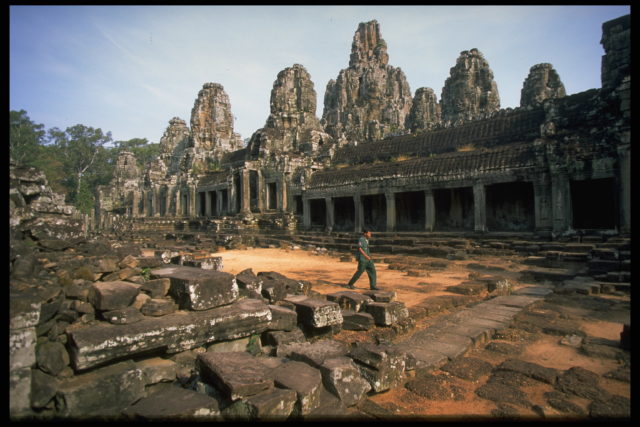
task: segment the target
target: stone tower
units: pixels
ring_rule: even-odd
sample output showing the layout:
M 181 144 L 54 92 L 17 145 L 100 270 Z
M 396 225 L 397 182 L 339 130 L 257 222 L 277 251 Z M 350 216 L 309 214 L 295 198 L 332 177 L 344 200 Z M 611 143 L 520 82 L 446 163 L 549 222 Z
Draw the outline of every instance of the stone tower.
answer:
M 241 149 L 243 145 L 239 134 L 233 132 L 233 118 L 229 98 L 222 85 L 215 83 L 205 83 L 199 92 L 191 113 L 191 128 L 196 157 L 206 152 L 206 157 L 219 160 L 224 153 Z
M 248 146 L 248 152 L 252 158 L 264 158 L 273 153 L 292 152 L 313 154 L 324 145 L 328 146 L 332 139 L 329 135 L 324 132 L 319 120 L 315 115 L 317 102 L 313 83 L 307 70 L 301 64 L 296 64 L 279 72 L 273 86 L 270 103 L 270 113 L 264 128 L 260 129 L 253 134 Z
M 450 76 L 445 82 L 441 97 L 442 121 L 451 122 L 473 120 L 485 114 L 500 110 L 500 100 L 496 83 L 493 77 L 493 73 L 481 52 L 474 48 L 468 51 L 462 51 L 456 62 L 455 66 L 450 69 Z
M 432 129 L 441 122 L 441 108 L 437 100 L 435 92 L 430 88 L 423 87 L 416 90 L 411 110 L 407 118 L 406 128 L 413 133 Z
M 387 45 L 381 36 L 378 22 L 375 20 L 360 24 L 354 36 L 348 69 L 341 70 L 336 80 L 330 80 L 326 89 L 322 119 L 326 132 L 342 142 L 361 142 L 384 138 L 388 135 L 405 133 L 405 122 L 412 105 L 412 95 L 406 78 L 402 70 L 388 65 Z
M 545 63 L 541 63 L 530 68 L 529 74 L 524 83 L 521 92 L 520 106 L 523 107 L 537 105 L 548 99 L 553 99 L 566 96 L 565 88 L 558 74 L 551 64 Z

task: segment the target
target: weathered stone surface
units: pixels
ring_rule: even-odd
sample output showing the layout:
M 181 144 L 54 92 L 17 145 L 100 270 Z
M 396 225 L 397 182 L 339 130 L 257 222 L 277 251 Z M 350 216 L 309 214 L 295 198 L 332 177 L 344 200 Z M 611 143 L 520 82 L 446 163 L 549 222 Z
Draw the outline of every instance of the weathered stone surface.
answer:
M 171 282 L 169 293 L 176 301 L 181 309 L 204 310 L 231 303 L 237 299 L 239 295 L 238 286 L 234 276 L 228 273 L 185 266 L 173 266 L 151 270 L 151 276 L 158 278 L 169 278 Z
M 59 381 L 56 377 L 47 374 L 38 369 L 33 369 L 31 375 L 31 405 L 35 408 L 42 408 L 48 405 L 51 400 L 53 399 L 57 392 Z
M 361 293 L 352 291 L 342 291 L 326 295 L 328 301 L 336 302 L 344 310 L 350 310 L 356 312 L 364 311 L 363 310 L 366 304 L 374 300 L 370 297 Z
M 416 90 L 411 109 L 409 114 L 406 119 L 406 127 L 413 133 L 431 130 L 441 123 L 441 108 L 435 93 L 431 88 L 424 87 Z
M 338 397 L 347 406 L 352 406 L 360 402 L 369 390 L 371 390 L 371 386 L 368 381 L 363 378 L 358 369 L 350 357 L 338 357 L 334 358 L 326 359 L 320 367 L 320 372 L 322 373 L 323 383 L 327 389 Z
M 423 346 L 407 342 L 398 344 L 396 347 L 399 351 L 405 354 L 405 370 L 410 371 L 414 370 L 419 374 L 432 371 L 433 370 L 439 368 L 449 361 L 449 358 L 445 355 L 441 353 L 423 348 Z
M 30 415 L 31 404 L 32 370 L 30 367 L 23 367 L 21 368 L 11 369 L 9 373 L 9 411 L 11 417 L 16 417 Z
M 346 330 L 357 330 L 362 331 L 371 329 L 375 324 L 373 316 L 371 314 L 364 312 L 355 312 L 350 310 L 346 310 L 342 310 L 343 321 L 342 328 Z
M 217 83 L 205 83 L 199 92 L 191 113 L 191 132 L 196 153 L 210 153 L 213 159 L 219 159 L 222 154 L 243 148 L 243 144 L 239 134 L 234 132 L 234 121 L 229 98 L 222 85 Z
M 141 289 L 143 292 L 147 292 L 152 298 L 161 298 L 167 295 L 170 289 L 171 281 L 169 278 L 163 278 L 161 279 L 157 279 L 149 280 L 142 284 Z
M 529 74 L 525 80 L 521 92 L 520 107 L 533 106 L 539 104 L 548 99 L 560 98 L 566 96 L 566 92 L 563 84 L 558 74 L 551 64 L 547 63 L 535 64 L 529 69 Z
M 9 330 L 9 357 L 10 371 L 23 368 L 30 367 L 36 363 L 36 330 L 33 328 L 13 329 Z
M 91 287 L 89 291 L 89 300 L 97 310 L 106 311 L 125 308 L 132 303 L 139 292 L 139 286 L 128 282 L 120 281 L 111 281 L 109 282 L 95 282 Z
M 509 359 L 498 365 L 497 370 L 502 370 L 518 372 L 532 378 L 552 385 L 555 384 L 558 377 L 558 371 L 552 368 L 548 368 L 534 363 L 522 361 L 517 359 Z
M 297 328 L 290 331 L 270 331 L 264 332 L 262 336 L 265 344 L 268 345 L 277 346 L 284 345 L 296 342 L 304 342 L 306 339 L 303 332 Z
M 298 400 L 296 390 L 275 388 L 274 389 L 266 390 L 245 398 L 236 401 L 231 405 L 223 410 L 223 415 L 227 420 L 234 421 L 246 421 L 250 420 L 265 421 L 284 421 L 291 415 Z
M 157 357 L 146 359 L 136 362 L 138 368 L 142 370 L 145 380 L 145 384 L 148 385 L 164 382 L 170 382 L 176 379 L 177 364 L 174 361 Z
M 309 284 L 302 281 L 291 279 L 277 272 L 259 272 L 257 276 L 262 282 L 262 295 L 272 303 L 283 300 L 288 294 L 301 295 L 308 293 Z
M 372 315 L 373 318 L 376 325 L 383 326 L 389 326 L 395 324 L 409 316 L 408 311 L 403 302 L 396 301 L 391 302 L 374 302 L 368 303 L 365 307 L 366 312 Z
M 246 299 L 229 305 L 199 312 L 187 312 L 179 311 L 172 314 L 156 318 L 148 318 L 130 325 L 108 325 L 102 324 L 75 329 L 69 333 L 71 358 L 75 369 L 85 369 L 119 357 L 153 349 L 166 348 L 170 354 L 190 349 L 211 342 L 242 337 L 264 332 L 271 318 L 271 312 L 263 301 Z
M 261 293 L 262 287 L 262 280 L 256 276 L 250 268 L 242 271 L 236 275 L 236 281 L 240 289 L 252 290 L 256 292 Z
M 266 121 L 265 127 L 255 132 L 248 143 L 247 150 L 252 158 L 266 158 L 277 153 L 288 152 L 314 154 L 327 149 L 331 145 L 332 139 L 324 130 L 316 116 L 316 93 L 310 76 L 306 69 L 300 64 L 295 64 L 291 67 L 286 68 L 279 73 L 272 89 L 270 104 L 270 114 Z
M 380 392 L 398 386 L 404 377 L 405 367 L 405 355 L 387 346 L 367 343 L 358 343 L 350 349 L 349 356 L 356 361 L 361 374 L 370 384 L 374 392 Z
M 418 395 L 425 397 L 431 400 L 441 401 L 446 400 L 464 400 L 464 395 L 457 387 L 451 384 L 444 376 L 428 374 L 424 374 L 408 381 L 405 385 L 405 387 Z
M 441 369 L 450 373 L 455 376 L 466 380 L 477 381 L 480 377 L 488 374 L 492 371 L 493 367 L 491 364 L 481 359 L 473 357 L 463 357 L 451 361 L 441 367 Z
M 292 344 L 282 347 L 287 347 L 291 346 L 289 350 L 285 348 L 283 353 L 287 353 L 286 356 L 293 360 L 301 361 L 309 364 L 317 368 L 321 367 L 326 359 L 345 356 L 349 353 L 349 349 L 345 343 L 336 340 L 324 339 L 309 343 Z
M 173 313 L 176 309 L 176 305 L 171 298 L 152 298 L 145 302 L 140 309 L 140 312 L 146 316 L 164 316 Z
M 296 326 L 298 322 L 298 316 L 295 310 L 292 310 L 282 306 L 276 305 L 267 305 L 271 311 L 272 315 L 272 319 L 268 329 L 275 330 L 292 331 Z
M 298 399 L 296 410 L 299 414 L 304 415 L 308 414 L 320 405 L 320 394 L 322 383 L 322 376 L 319 370 L 310 366 L 306 363 L 295 361 L 291 361 L 281 365 L 272 371 L 274 382 L 277 386 L 290 389 L 296 391 Z
M 144 316 L 139 309 L 132 305 L 121 309 L 111 310 L 102 313 L 103 319 L 113 324 L 118 325 L 132 324 L 140 321 L 144 319 Z
M 289 295 L 284 300 L 295 304 L 299 322 L 307 326 L 315 328 L 320 328 L 328 326 L 342 324 L 342 314 L 339 305 L 334 302 L 326 301 L 301 295 Z
M 232 340 L 221 341 L 213 343 L 207 347 L 207 352 L 240 352 L 247 351 L 247 347 L 251 341 L 251 337 L 245 337 Z
M 274 384 L 271 369 L 262 364 L 258 359 L 245 352 L 225 352 L 223 353 L 209 353 L 199 354 L 197 359 L 201 375 L 205 380 L 223 393 L 231 400 L 235 400 L 254 395 L 262 391 L 273 388 Z
M 488 382 L 480 387 L 475 391 L 478 396 L 485 399 L 491 400 L 498 403 L 507 403 L 514 404 L 521 407 L 530 408 L 531 404 L 527 399 L 527 395 L 521 390 L 516 387 L 496 382 Z
M 560 391 L 568 394 L 593 400 L 608 400 L 612 395 L 599 385 L 599 377 L 596 373 L 580 367 L 573 367 L 560 374 L 557 378 L 557 383 L 555 383 L 555 388 Z
M 47 342 L 36 345 L 36 359 L 39 368 L 46 373 L 56 376 L 69 365 L 70 360 L 69 355 L 64 345 L 59 342 Z
M 220 420 L 220 409 L 218 401 L 210 396 L 180 387 L 174 386 L 167 386 L 156 392 L 140 400 L 126 409 L 125 414 L 139 420 L 158 421 L 191 421 Z
M 349 68 L 341 70 L 336 80 L 330 80 L 326 88 L 322 118 L 326 131 L 337 140 L 344 138 L 350 141 L 370 141 L 383 138 L 388 135 L 404 132 L 405 121 L 412 105 L 412 94 L 403 71 L 388 64 L 387 44 L 381 37 L 378 21 L 373 20 L 365 23 L 360 23 L 353 39 Z
M 375 290 L 367 290 L 362 294 L 371 297 L 374 302 L 394 302 L 397 295 L 395 291 Z
M 455 66 L 450 69 L 450 75 L 445 82 L 442 92 L 440 103 L 442 110 L 442 120 L 446 122 L 466 121 L 480 118 L 483 114 L 495 112 L 500 109 L 500 99 L 496 83 L 493 79 L 493 73 L 482 53 L 475 48 L 468 51 L 462 51 L 456 62 Z
M 61 381 L 55 398 L 57 411 L 60 415 L 78 417 L 93 416 L 101 414 L 116 414 L 126 407 L 143 397 L 145 392 L 145 383 L 143 374 L 133 361 L 128 360 L 67 379 Z

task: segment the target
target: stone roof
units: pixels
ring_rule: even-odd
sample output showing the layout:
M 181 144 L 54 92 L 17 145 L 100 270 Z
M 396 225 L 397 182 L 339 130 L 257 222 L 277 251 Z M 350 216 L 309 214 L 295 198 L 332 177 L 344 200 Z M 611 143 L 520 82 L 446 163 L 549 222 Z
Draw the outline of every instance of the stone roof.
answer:
M 199 186 L 214 185 L 227 182 L 227 178 L 228 174 L 226 171 L 222 171 L 218 172 L 210 172 L 202 176 L 199 181 Z
M 540 136 L 540 126 L 544 119 L 544 110 L 540 107 L 532 109 L 518 109 L 511 111 L 504 110 L 487 119 L 477 120 L 452 127 L 435 130 L 416 135 L 407 135 L 363 143 L 356 146 L 345 146 L 337 151 L 334 158 L 334 164 L 348 163 L 353 164 L 370 163 L 377 160 L 387 161 L 400 156 L 426 156 L 454 151 L 459 148 L 471 145 L 476 148 L 491 147 L 518 142 L 531 141 Z
M 510 169 L 528 168 L 537 166 L 534 144 L 529 142 L 491 148 L 482 148 L 471 151 L 454 152 L 441 154 L 431 157 L 413 159 L 402 161 L 393 161 L 364 165 L 359 165 L 341 169 L 320 171 L 316 172 L 311 178 L 309 188 L 316 188 L 355 184 L 367 180 L 379 180 L 387 178 L 412 177 L 422 177 L 435 180 L 451 179 L 457 176 Z

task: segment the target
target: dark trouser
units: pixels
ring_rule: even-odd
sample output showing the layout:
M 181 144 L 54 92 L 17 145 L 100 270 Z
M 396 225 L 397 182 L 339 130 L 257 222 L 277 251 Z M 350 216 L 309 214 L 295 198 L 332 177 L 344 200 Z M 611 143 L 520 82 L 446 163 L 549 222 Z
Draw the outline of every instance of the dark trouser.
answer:
M 349 282 L 347 286 L 352 286 L 360 277 L 365 270 L 369 278 L 370 289 L 376 287 L 376 272 L 374 263 L 372 260 L 368 260 L 362 257 L 358 261 L 358 266 L 357 270 Z

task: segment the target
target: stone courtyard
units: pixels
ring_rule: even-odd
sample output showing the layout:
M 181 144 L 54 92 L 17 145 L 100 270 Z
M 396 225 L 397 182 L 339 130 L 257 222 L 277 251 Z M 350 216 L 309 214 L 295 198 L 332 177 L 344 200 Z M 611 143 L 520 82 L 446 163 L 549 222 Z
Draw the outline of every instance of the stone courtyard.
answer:
M 43 173 L 10 161 L 9 407 L 11 420 L 226 420 L 359 420 L 468 419 L 563 420 L 630 419 L 630 336 L 631 268 L 630 163 L 630 16 L 603 23 L 602 88 L 568 96 L 552 64 L 535 64 L 524 81 L 520 108 L 501 110 L 496 83 L 485 56 L 476 48 L 461 52 L 438 102 L 431 88 L 419 88 L 413 98 L 401 70 L 392 66 L 377 21 L 361 23 L 355 33 L 348 66 L 327 86 L 322 120 L 315 117 L 316 93 L 309 75 L 300 63 L 281 71 L 274 82 L 269 118 L 245 146 L 234 131 L 230 103 L 221 83 L 205 83 L 194 104 L 190 123 L 174 117 L 160 142 L 161 155 L 141 171 L 132 152 L 121 153 L 112 185 L 98 189 L 98 206 L 92 218 L 82 217 L 50 188 Z M 351 291 L 345 285 L 355 270 L 354 255 L 362 228 L 373 229 L 371 247 L 381 289 L 370 292 L 365 274 Z M 466 78 L 475 72 L 483 81 Z

